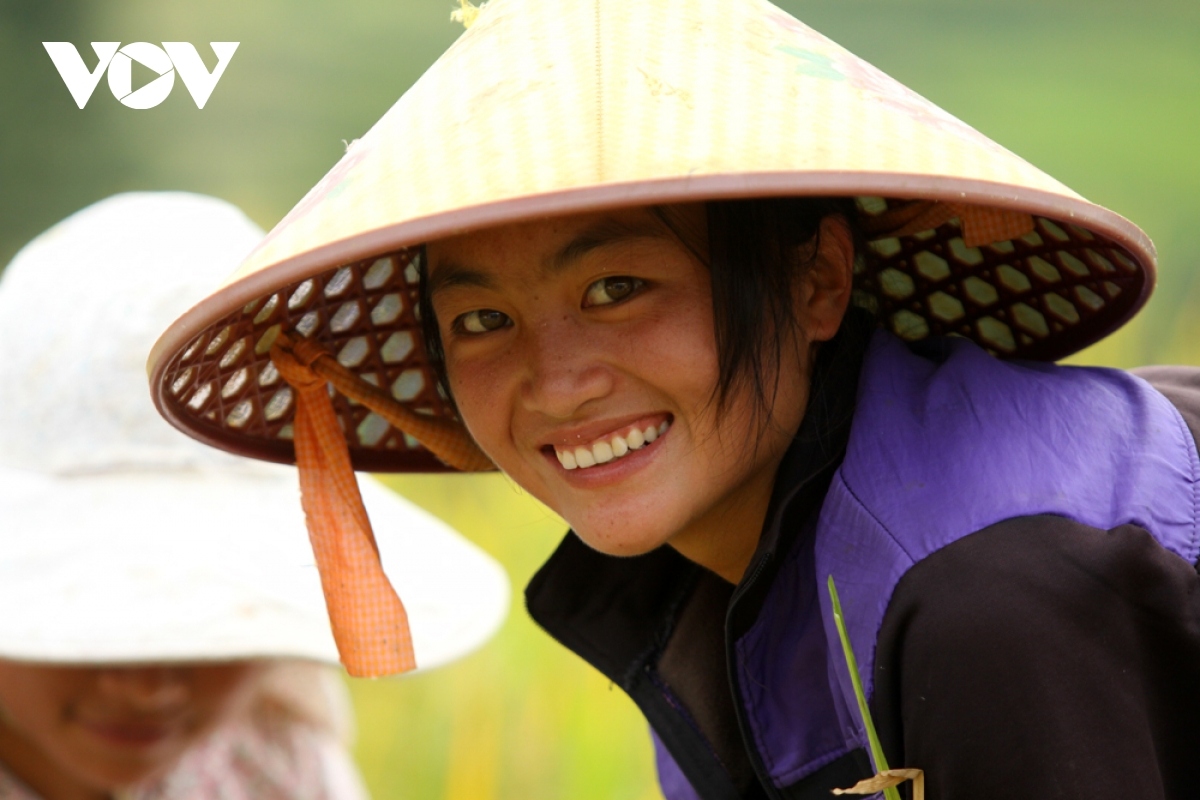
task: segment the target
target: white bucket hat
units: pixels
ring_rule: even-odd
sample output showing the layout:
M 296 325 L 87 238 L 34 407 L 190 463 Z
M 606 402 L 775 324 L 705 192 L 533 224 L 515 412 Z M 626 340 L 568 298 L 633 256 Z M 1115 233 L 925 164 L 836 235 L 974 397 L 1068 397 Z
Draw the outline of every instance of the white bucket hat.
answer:
M 193 442 L 160 419 L 145 391 L 144 358 L 155 335 L 231 269 L 263 236 L 237 208 L 216 199 L 176 192 L 117 195 L 83 210 L 42 234 L 16 255 L 0 285 L 0 520 L 0 658 L 70 663 L 189 661 L 268 657 L 339 660 L 299 503 L 295 471 L 229 456 Z M 440 521 L 368 480 L 361 494 L 373 520 L 384 570 L 405 599 L 418 666 L 426 668 L 448 662 L 479 646 L 500 626 L 509 605 L 509 584 L 501 566 Z

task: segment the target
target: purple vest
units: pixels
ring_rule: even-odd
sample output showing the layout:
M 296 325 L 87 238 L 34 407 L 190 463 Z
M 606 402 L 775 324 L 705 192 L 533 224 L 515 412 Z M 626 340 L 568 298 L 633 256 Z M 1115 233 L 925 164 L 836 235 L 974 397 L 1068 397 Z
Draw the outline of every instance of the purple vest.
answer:
M 890 334 L 877 333 L 871 342 L 859 384 L 858 403 L 845 459 L 833 478 L 813 535 L 789 552 L 755 624 L 735 643 L 739 683 L 754 742 L 776 786 L 789 785 L 866 743 L 824 586 L 827 575 L 835 576 L 866 692 L 871 695 L 876 639 L 896 584 L 914 564 L 958 539 L 1009 518 L 1043 514 L 1059 515 L 1102 530 L 1130 523 L 1148 530 L 1162 546 L 1192 564 L 1200 554 L 1200 466 L 1194 441 L 1176 408 L 1145 382 L 1122 371 L 999 361 L 965 340 L 951 340 L 941 362 L 918 356 Z M 669 800 L 689 800 L 696 796 L 660 746 L 660 775 Z

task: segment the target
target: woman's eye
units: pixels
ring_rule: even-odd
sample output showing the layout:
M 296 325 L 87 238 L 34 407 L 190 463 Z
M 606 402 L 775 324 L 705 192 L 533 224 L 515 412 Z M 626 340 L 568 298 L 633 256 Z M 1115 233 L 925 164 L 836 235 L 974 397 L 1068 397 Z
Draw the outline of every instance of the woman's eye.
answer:
M 597 280 L 588 287 L 585 296 L 584 307 L 604 305 L 615 303 L 628 298 L 645 284 L 641 279 L 625 276 L 615 276 Z
M 511 324 L 510 318 L 503 312 L 487 309 L 468 312 L 457 317 L 453 327 L 458 331 L 470 334 L 480 334 L 498 330 Z

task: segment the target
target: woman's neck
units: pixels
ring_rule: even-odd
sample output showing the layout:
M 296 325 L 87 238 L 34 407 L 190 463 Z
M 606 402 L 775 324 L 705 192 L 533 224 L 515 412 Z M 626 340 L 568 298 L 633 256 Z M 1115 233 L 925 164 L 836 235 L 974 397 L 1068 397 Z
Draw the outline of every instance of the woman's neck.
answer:
M 740 582 L 757 548 L 762 532 L 782 454 L 775 460 L 715 506 L 706 515 L 672 537 L 669 544 L 686 558 L 709 570 L 735 586 Z

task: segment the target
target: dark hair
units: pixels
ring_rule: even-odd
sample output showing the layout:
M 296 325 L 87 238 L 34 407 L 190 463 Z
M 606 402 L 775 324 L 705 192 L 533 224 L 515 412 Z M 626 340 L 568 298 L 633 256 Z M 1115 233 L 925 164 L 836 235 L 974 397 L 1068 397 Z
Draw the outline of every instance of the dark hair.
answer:
M 737 389 L 749 390 L 755 399 L 762 419 L 772 404 L 787 338 L 793 334 L 797 320 L 794 299 L 797 281 L 815 260 L 820 246 L 820 226 L 825 217 L 842 216 L 851 228 L 856 253 L 863 252 L 855 202 L 846 198 L 773 198 L 708 202 L 707 207 L 708 242 L 719 375 L 714 397 L 722 407 Z
M 706 261 L 710 270 L 719 372 L 713 398 L 723 407 L 737 389 L 749 389 L 761 413 L 770 411 L 787 338 L 795 328 L 796 310 L 792 301 L 797 280 L 814 261 L 819 248 L 820 224 L 827 216 L 842 216 L 850 226 L 857 254 L 862 251 L 855 201 L 848 198 L 771 198 L 765 199 L 711 201 L 706 204 L 708 252 L 705 258 L 685 232 L 678 229 L 667 213 L 657 213 L 686 246 Z M 434 312 L 425 288 L 427 261 L 423 248 L 418 256 L 420 321 L 428 357 L 448 398 L 453 402 L 445 374 L 444 353 Z

